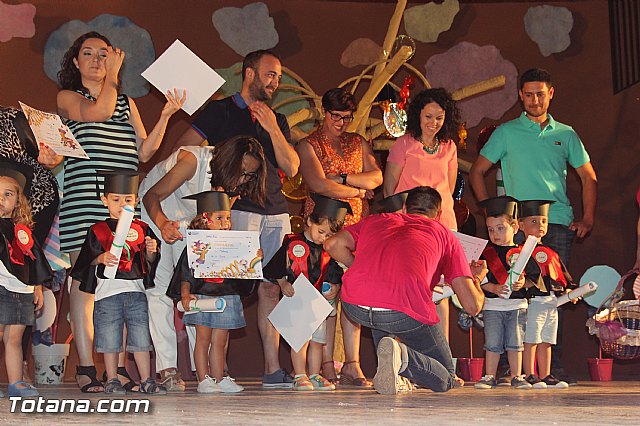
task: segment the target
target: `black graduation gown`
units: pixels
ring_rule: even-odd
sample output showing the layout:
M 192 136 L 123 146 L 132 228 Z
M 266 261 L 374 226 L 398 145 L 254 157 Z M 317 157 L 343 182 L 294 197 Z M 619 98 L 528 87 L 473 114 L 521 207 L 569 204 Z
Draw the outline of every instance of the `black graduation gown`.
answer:
M 170 284 L 165 295 L 177 301 L 181 300 L 181 285 L 183 281 L 190 283 L 190 290 L 191 294 L 197 294 L 211 296 L 238 295 L 242 297 L 249 296 L 255 289 L 259 280 L 252 279 L 248 280 L 244 279 L 211 279 L 195 278 L 188 262 L 187 249 L 185 248 L 182 253 L 176 267 Z
M 558 254 L 549 247 L 538 243 L 531 258 L 534 262 L 536 268 L 534 272 L 530 274 L 532 280 L 538 284 L 528 289 L 527 297 L 544 296 L 548 296 L 553 292 L 556 296 L 560 296 L 566 293 L 567 289 L 574 289 L 578 287 L 574 282 L 565 265 Z M 544 249 L 544 256 L 536 256 L 536 253 Z
M 492 243 L 489 243 L 483 252 L 480 258 L 482 260 L 487 260 L 487 266 L 489 270 L 486 278 L 488 282 L 502 284 L 501 280 L 496 277 L 496 275 L 501 276 L 504 271 L 508 273 L 510 266 L 507 260 L 510 251 L 514 249 L 518 249 L 518 245 L 510 246 L 498 246 Z M 525 267 L 524 273 L 526 278 L 531 279 L 528 274 L 532 274 L 539 270 L 535 266 L 533 259 L 530 259 Z M 526 288 L 524 287 L 517 291 L 513 291 L 508 299 L 522 299 L 526 298 L 527 292 Z M 502 264 L 503 271 L 500 272 L 495 269 L 499 267 L 498 265 L 492 265 L 492 262 L 488 261 L 487 258 L 492 258 L 490 251 L 492 251 Z M 497 294 L 482 289 L 486 298 L 500 298 Z
M 98 284 L 97 277 L 105 279 L 104 272 L 105 266 L 101 264 L 97 265 L 91 264 L 97 256 L 110 249 L 117 224 L 117 219 L 108 219 L 104 221 L 112 232 L 107 235 L 101 235 L 97 230 L 100 223 L 94 225 L 89 229 L 78 258 L 71 272 L 73 278 L 81 282 L 80 289 L 85 292 L 94 294 Z M 158 241 L 158 246 L 153 263 L 148 260 L 146 254 L 146 245 L 143 237 L 140 242 L 131 251 L 131 266 L 129 271 L 123 270 L 123 264 L 128 261 L 127 251 L 123 249 L 118 269 L 115 278 L 129 280 L 143 279 L 144 287 L 149 288 L 154 287 L 155 274 L 160 258 L 160 242 L 149 226 L 144 222 L 134 219 L 132 225 L 138 225 L 142 230 L 144 236 L 148 236 Z
M 33 245 L 30 250 L 34 258 L 33 260 L 29 255 L 22 252 L 14 242 L 15 236 L 15 227 L 12 220 L 7 218 L 0 218 L 0 230 L 1 234 L 0 243 L 0 259 L 8 271 L 19 280 L 26 285 L 43 285 L 48 288 L 51 288 L 53 273 L 45 256 L 38 242 L 34 240 L 33 235 L 29 232 Z M 13 260 L 21 259 L 22 265 Z M 14 259 L 10 258 L 12 253 Z
M 308 278 L 311 283 L 315 285 L 318 290 L 321 290 L 322 282 L 328 282 L 334 284 L 341 284 L 342 280 L 343 270 L 334 259 L 330 259 L 323 277 L 321 281 L 319 280 L 321 273 L 321 262 L 323 250 L 322 246 L 314 243 L 306 238 L 303 234 L 292 234 L 285 236 L 283 243 L 281 247 L 267 265 L 263 269 L 264 278 L 273 282 L 284 277 L 288 282 L 293 283 L 297 277 L 292 268 L 292 260 L 289 255 L 289 247 L 295 245 L 297 241 L 302 240 L 309 247 L 309 255 L 307 258 Z

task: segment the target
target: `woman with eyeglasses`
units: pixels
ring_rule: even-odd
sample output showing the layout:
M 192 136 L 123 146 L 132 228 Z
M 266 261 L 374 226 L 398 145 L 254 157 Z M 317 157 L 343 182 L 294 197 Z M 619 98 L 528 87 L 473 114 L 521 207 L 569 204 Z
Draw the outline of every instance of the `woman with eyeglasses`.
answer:
M 184 383 L 177 369 L 177 343 L 173 315 L 174 308 L 173 301 L 165 294 L 173 276 L 174 269 L 186 244 L 186 229 L 190 222 L 197 214 L 196 201 L 183 197 L 211 190 L 222 190 L 250 200 L 264 207 L 266 187 L 266 162 L 262 146 L 258 140 L 247 136 L 236 136 L 214 147 L 203 147 L 183 146 L 151 170 L 140 185 L 139 194 L 142 200 L 142 220 L 149 224 L 156 235 L 161 236 L 160 259 L 155 278 L 155 287 L 147 291 L 150 331 L 156 355 L 157 369 L 161 377 L 160 385 L 174 391 L 184 391 Z
M 373 190 L 382 184 L 382 172 L 377 164 L 371 147 L 363 137 L 358 134 L 345 131 L 353 119 L 353 113 L 358 109 L 354 96 L 345 88 L 334 88 L 326 92 L 322 98 L 323 120 L 318 129 L 298 143 L 296 149 L 300 158 L 300 168 L 304 180 L 311 192 L 349 202 L 354 215 L 346 215 L 345 226 L 356 223 L 370 212 L 367 199 L 373 197 Z M 340 385 L 371 386 L 361 369 L 359 362 L 360 336 L 360 326 L 350 321 L 345 315 L 341 318 L 346 360 L 341 372 Z M 330 381 L 336 381 L 336 374 L 333 364 L 334 337 L 336 320 L 330 317 L 327 322 L 327 343 L 324 350 L 322 375 Z M 306 217 L 313 211 L 314 201 L 307 196 L 304 209 Z

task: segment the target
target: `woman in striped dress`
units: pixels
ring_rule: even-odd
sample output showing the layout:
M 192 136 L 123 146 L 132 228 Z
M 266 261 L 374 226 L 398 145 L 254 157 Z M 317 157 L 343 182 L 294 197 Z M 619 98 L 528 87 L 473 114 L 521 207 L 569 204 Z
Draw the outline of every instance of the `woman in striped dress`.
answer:
M 167 102 L 154 129 L 147 135 L 134 101 L 125 95 L 118 93 L 119 85 L 118 75 L 125 55 L 123 51 L 113 47 L 107 38 L 94 31 L 79 37 L 64 55 L 58 77 L 62 89 L 57 96 L 58 113 L 64 118 L 76 138 L 88 155 L 90 159 L 65 158 L 64 166 L 63 198 L 61 203 L 60 222 L 61 250 L 70 254 L 72 263 L 76 260 L 88 229 L 91 225 L 108 217 L 108 211 L 97 196 L 97 187 L 102 188 L 102 179 L 98 179 L 96 171 L 119 169 L 138 170 L 138 161 L 147 162 L 158 149 L 170 117 L 181 108 L 186 98 L 186 93 L 180 98 L 176 90 L 165 95 Z M 73 281 L 70 292 L 71 327 L 80 359 L 77 374 L 78 384 L 83 392 L 103 392 L 102 384 L 96 379 L 96 372 L 92 356 L 93 350 L 93 295 L 79 291 L 79 282 Z M 124 367 L 118 367 L 120 378 L 128 380 Z

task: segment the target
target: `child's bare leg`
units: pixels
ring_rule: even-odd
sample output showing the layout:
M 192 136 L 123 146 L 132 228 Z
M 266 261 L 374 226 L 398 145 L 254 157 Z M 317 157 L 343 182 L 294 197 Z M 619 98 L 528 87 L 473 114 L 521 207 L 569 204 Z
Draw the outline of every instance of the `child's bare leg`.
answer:
M 194 356 L 197 378 L 198 381 L 203 381 L 206 375 L 209 375 L 209 350 L 211 343 L 212 329 L 205 326 L 197 325 L 195 326 L 196 332 L 196 340 L 194 350 Z
M 543 378 L 547 377 L 550 373 L 551 365 L 551 344 L 543 342 L 537 345 L 536 354 L 538 367 L 539 377 Z
M 322 371 L 324 374 L 325 378 L 332 379 L 336 379 L 337 375 L 335 370 L 334 363 L 333 354 L 335 346 L 335 338 L 337 315 L 327 317 L 326 322 L 326 343 L 323 347 Z
M 316 374 L 320 374 L 323 356 L 323 348 L 325 345 L 314 341 L 310 341 L 307 352 L 308 368 L 309 376 Z
M 518 351 L 507 351 L 507 355 L 510 369 L 510 374 L 512 378 L 521 375 L 522 367 L 522 352 Z
M 127 357 L 126 344 L 127 330 L 126 325 L 127 324 L 123 325 L 123 351 L 118 354 L 117 368 L 118 367 L 126 367 L 126 361 Z
M 291 352 L 291 357 L 294 371 L 295 375 L 299 375 L 304 374 L 306 375 L 307 351 L 308 346 L 310 342 L 306 342 L 298 353 L 292 349 Z
M 26 326 L 13 324 L 14 325 L 4 325 L 4 331 L 3 340 L 5 348 L 5 363 L 7 371 L 8 383 L 12 384 L 18 381 L 22 381 L 23 356 L 22 347 L 22 337 Z
M 498 364 L 500 359 L 500 354 L 489 351 L 486 351 L 486 375 L 490 375 L 496 377 Z
M 436 305 L 438 317 L 439 317 L 441 326 L 442 327 L 442 331 L 448 343 L 449 341 L 449 299 L 447 298 L 440 301 L 439 305 Z
M 534 364 L 536 352 L 537 344 L 527 343 L 525 341 L 524 345 L 523 362 L 524 374 L 527 376 L 534 374 L 535 368 Z
M 210 377 L 215 378 L 218 383 L 224 378 L 225 355 L 225 349 L 229 332 L 225 329 L 211 329 L 211 348 L 209 354 L 209 367 Z
M 150 355 L 148 351 L 143 352 L 134 352 L 134 357 L 140 376 L 142 382 L 146 381 L 150 376 Z

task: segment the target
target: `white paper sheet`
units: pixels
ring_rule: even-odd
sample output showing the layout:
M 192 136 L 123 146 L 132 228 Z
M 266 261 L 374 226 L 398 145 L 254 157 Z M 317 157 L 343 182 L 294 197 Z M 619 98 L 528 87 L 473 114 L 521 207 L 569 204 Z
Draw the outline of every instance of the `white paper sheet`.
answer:
M 120 217 L 118 220 L 112 245 L 109 251 L 118 259 L 120 259 L 125 242 L 129 239 L 129 232 L 132 232 L 131 228 L 131 224 L 134 217 L 134 210 L 130 205 L 125 205 L 122 210 Z M 119 264 L 111 266 L 106 266 L 104 270 L 104 276 L 113 279 L 115 277 Z M 138 239 L 138 235 L 132 235 L 130 241 Z
M 52 149 L 56 154 L 68 157 L 85 158 L 89 158 L 68 127 L 62 123 L 61 118 L 56 114 L 44 112 L 31 107 L 21 102 L 18 102 L 26 116 L 38 144 L 42 143 Z
M 458 232 L 452 231 L 459 240 L 462 245 L 464 251 L 469 263 L 473 260 L 478 260 L 484 249 L 488 241 L 484 239 L 464 234 Z
M 295 292 L 294 296 L 290 297 L 283 296 L 281 300 L 268 317 L 268 318 L 276 329 L 293 349 L 298 352 L 306 342 L 310 340 L 312 335 L 331 312 L 333 308 L 319 291 L 318 292 L 304 275 L 300 274 L 293 284 Z
M 177 88 L 183 95 L 182 89 L 186 89 L 187 97 L 182 109 L 190 115 L 196 111 L 224 84 L 225 80 L 180 41 L 176 40 L 164 53 L 141 74 L 147 80 L 154 86 L 163 93 Z
M 224 278 L 247 279 L 263 279 L 262 262 L 257 255 L 260 247 L 259 232 L 255 231 L 200 230 L 187 230 L 187 255 L 190 267 L 194 270 L 194 278 Z

